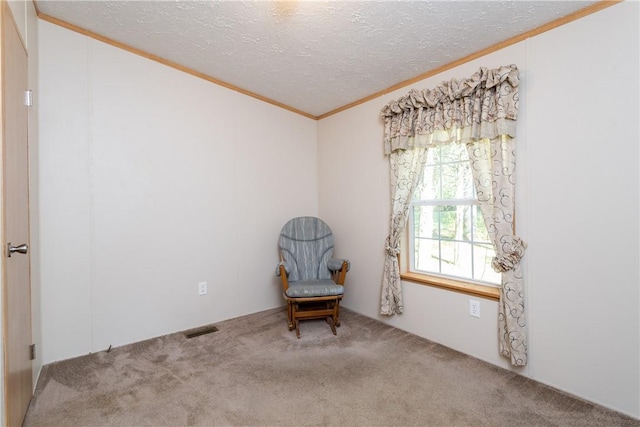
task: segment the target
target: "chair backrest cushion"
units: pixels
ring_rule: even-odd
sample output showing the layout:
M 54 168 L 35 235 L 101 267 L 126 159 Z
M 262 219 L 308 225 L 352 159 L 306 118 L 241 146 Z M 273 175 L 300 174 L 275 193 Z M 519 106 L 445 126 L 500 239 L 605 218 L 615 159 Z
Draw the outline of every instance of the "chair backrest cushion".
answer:
M 281 230 L 279 241 L 279 247 L 281 255 L 290 268 L 289 275 L 289 281 L 308 280 L 317 280 L 330 279 L 331 275 L 326 263 L 332 256 L 334 244 L 334 239 L 330 228 L 324 221 L 314 217 L 298 217 L 287 222 Z

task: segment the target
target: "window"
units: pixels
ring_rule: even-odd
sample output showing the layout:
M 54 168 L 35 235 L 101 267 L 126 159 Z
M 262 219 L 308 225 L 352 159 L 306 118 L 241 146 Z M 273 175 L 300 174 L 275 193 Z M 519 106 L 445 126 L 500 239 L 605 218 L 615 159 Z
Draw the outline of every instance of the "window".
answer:
M 424 173 L 422 191 L 414 197 L 410 211 L 408 231 L 409 249 L 409 268 L 411 272 L 438 276 L 489 285 L 500 285 L 501 275 L 492 269 L 491 262 L 495 252 L 489 238 L 475 192 L 472 173 L 465 145 L 452 143 L 429 149 L 427 162 Z

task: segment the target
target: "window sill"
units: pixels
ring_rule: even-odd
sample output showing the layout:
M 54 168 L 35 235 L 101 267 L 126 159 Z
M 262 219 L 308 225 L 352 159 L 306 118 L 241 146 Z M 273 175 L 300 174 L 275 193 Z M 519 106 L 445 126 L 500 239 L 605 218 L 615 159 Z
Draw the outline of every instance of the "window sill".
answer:
M 467 294 L 496 300 L 499 300 L 500 296 L 500 289 L 496 287 L 488 286 L 445 278 L 427 275 L 411 272 L 405 272 L 401 274 L 401 280 L 409 281 L 414 283 L 442 288 Z

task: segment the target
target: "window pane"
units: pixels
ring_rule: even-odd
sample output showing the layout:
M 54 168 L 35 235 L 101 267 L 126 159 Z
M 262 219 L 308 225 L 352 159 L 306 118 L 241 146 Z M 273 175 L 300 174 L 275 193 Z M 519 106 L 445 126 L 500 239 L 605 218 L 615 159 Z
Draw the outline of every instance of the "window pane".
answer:
M 442 163 L 441 162 L 441 148 L 439 145 L 438 147 L 430 148 L 428 150 L 428 163 L 426 164 L 432 164 L 430 165 Z
M 456 199 L 456 194 L 459 187 L 458 182 L 458 168 L 459 164 L 448 164 L 442 165 L 441 169 L 442 177 L 442 199 Z
M 471 171 L 469 162 L 463 162 L 461 163 L 452 163 L 442 165 L 442 199 L 474 199 L 474 191 Z
M 415 249 L 414 268 L 421 271 L 439 273 L 440 269 L 439 264 L 439 244 L 438 240 L 428 239 L 415 239 Z
M 467 205 L 448 205 L 446 206 L 414 206 L 413 211 L 414 229 L 415 233 L 414 244 L 413 269 L 429 273 L 441 274 L 498 284 L 502 276 L 491 268 L 491 262 L 495 254 L 491 243 L 474 242 L 470 237 L 471 233 L 469 227 L 471 223 L 471 217 L 469 213 L 478 207 Z M 442 240 L 438 240 L 440 231 Z M 458 222 L 461 217 L 465 221 Z
M 470 243 L 452 242 L 441 240 L 441 273 L 444 274 L 466 278 L 472 278 L 472 248 Z
M 451 162 L 468 161 L 468 153 L 465 144 L 460 144 L 452 143 L 440 146 L 441 150 L 441 162 L 444 163 Z
M 433 237 L 437 238 L 438 234 L 438 228 L 439 226 L 437 217 L 434 217 L 434 206 L 414 206 L 414 232 L 416 237 L 421 238 L 429 238 Z
M 452 240 L 471 240 L 471 215 L 470 205 L 446 205 L 446 206 L 437 206 L 435 221 L 440 221 L 440 238 Z
M 499 284 L 501 281 L 501 274 L 494 271 L 491 266 L 491 262 L 495 254 L 492 244 L 476 244 L 474 247 L 474 279 Z
M 415 200 L 428 200 L 439 199 L 441 194 L 440 187 L 440 166 L 426 166 L 423 177 L 423 187 L 421 192 L 415 194 Z

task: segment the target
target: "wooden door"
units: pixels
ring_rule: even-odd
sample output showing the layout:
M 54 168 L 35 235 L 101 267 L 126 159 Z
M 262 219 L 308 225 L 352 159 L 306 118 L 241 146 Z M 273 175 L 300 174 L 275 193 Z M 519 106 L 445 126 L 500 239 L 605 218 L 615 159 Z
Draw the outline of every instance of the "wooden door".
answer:
M 3 203 L 4 229 L 2 245 L 3 263 L 3 334 L 6 423 L 9 426 L 21 426 L 32 394 L 32 367 L 30 347 L 31 340 L 30 255 L 17 252 L 9 253 L 8 244 L 16 246 L 29 243 L 29 181 L 28 158 L 28 113 L 25 101 L 25 93 L 27 89 L 27 54 L 7 3 L 2 1 L 1 19 L 2 55 L 1 59 L 2 129 Z

